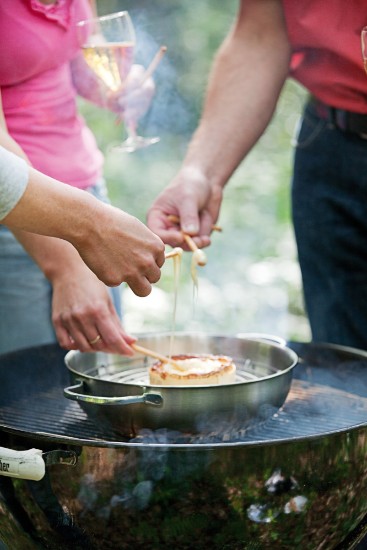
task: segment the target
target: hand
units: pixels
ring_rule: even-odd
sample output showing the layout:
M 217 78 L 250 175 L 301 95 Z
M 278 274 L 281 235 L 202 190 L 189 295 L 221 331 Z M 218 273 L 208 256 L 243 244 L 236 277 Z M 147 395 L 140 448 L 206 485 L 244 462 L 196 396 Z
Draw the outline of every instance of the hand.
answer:
M 121 115 L 125 122 L 129 123 L 133 123 L 140 119 L 148 110 L 152 101 L 155 91 L 155 85 L 153 80 L 150 76 L 147 80 L 144 80 L 145 68 L 140 65 L 133 65 L 126 80 L 122 89 L 116 92 L 108 92 L 108 108 L 113 111 Z
M 217 220 L 222 199 L 222 188 L 211 184 L 208 179 L 196 169 L 184 167 L 167 187 L 161 192 L 152 205 L 148 212 L 147 219 L 148 227 L 166 243 L 172 246 L 180 246 L 187 250 L 182 234 L 182 231 L 194 237 L 196 244 L 200 248 L 210 245 L 210 236 L 213 226 Z M 180 228 L 168 219 L 168 215 L 176 215 L 180 220 Z
M 136 339 L 126 334 L 117 315 L 108 292 L 104 284 L 98 280 L 92 272 L 80 262 L 80 267 L 77 273 L 62 275 L 57 279 L 53 281 L 52 318 L 57 338 L 61 347 L 68 350 L 77 349 L 83 352 L 100 351 L 130 355 L 134 353 L 130 346 Z M 99 335 L 100 337 L 96 343 L 91 344 Z
M 125 281 L 137 296 L 147 296 L 151 291 L 151 284 L 157 282 L 160 278 L 161 273 L 160 269 L 165 261 L 165 248 L 163 242 L 141 222 L 136 218 L 114 207 L 95 201 L 96 212 L 88 231 L 77 238 L 70 241 L 77 249 L 82 259 L 97 276 L 101 280 L 110 286 L 116 286 Z

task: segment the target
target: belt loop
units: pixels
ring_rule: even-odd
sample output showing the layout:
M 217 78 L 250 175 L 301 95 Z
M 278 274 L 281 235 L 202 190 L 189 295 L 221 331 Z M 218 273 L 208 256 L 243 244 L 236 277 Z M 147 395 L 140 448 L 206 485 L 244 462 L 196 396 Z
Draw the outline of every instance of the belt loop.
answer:
M 329 106 L 326 107 L 327 113 L 327 121 L 332 124 L 332 125 L 337 126 L 336 111 L 337 110 L 333 107 Z
M 348 116 L 346 111 L 338 109 L 333 108 L 336 127 L 344 131 L 348 131 Z

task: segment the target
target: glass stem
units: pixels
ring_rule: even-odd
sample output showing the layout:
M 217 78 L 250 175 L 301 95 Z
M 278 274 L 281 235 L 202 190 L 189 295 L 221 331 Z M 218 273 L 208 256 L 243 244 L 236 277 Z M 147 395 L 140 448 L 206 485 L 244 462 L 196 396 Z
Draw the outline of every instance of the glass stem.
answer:
M 128 133 L 130 139 L 135 139 L 137 136 L 137 132 L 136 130 L 137 126 L 136 122 L 135 122 L 130 121 L 126 123 L 126 125 Z

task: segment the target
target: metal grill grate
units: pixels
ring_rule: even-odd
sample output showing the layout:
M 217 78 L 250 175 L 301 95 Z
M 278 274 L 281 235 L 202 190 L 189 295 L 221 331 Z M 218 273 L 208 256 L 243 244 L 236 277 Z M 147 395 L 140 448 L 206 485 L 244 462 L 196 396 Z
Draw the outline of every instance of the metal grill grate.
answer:
M 344 358 L 335 362 L 335 353 L 331 358 L 320 352 L 312 355 L 295 368 L 292 386 L 284 406 L 267 421 L 259 424 L 255 424 L 244 430 L 235 431 L 229 426 L 224 426 L 215 433 L 204 436 L 170 433 L 165 434 L 167 445 L 204 445 L 241 443 L 248 444 L 264 444 L 269 442 L 321 436 L 327 433 L 347 430 L 353 427 L 367 423 L 367 361 Z M 62 356 L 34 371 L 40 379 L 40 384 L 28 384 L 19 382 L 10 392 L 6 385 L 2 388 L 4 405 L 0 407 L 0 426 L 7 431 L 48 440 L 95 445 L 125 446 L 127 442 L 109 428 L 94 421 L 75 403 L 63 397 L 63 388 L 69 383 Z M 147 443 L 143 436 L 139 436 L 132 441 L 137 444 Z M 149 443 L 155 443 L 154 433 L 147 437 Z M 162 432 L 158 440 L 162 443 Z M 300 351 L 296 350 L 302 358 Z

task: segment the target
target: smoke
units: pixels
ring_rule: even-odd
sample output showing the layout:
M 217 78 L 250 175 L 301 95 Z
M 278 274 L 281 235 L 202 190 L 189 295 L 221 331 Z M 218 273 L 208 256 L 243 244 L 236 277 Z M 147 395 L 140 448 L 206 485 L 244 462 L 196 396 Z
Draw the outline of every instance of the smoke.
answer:
M 174 61 L 169 49 L 159 64 L 153 75 L 156 87 L 156 92 L 151 107 L 146 115 L 140 121 L 140 126 L 155 134 L 160 134 L 166 131 L 172 134 L 189 135 L 194 129 L 197 123 L 194 111 L 188 100 L 183 97 L 178 90 L 177 83 L 178 76 Z M 149 12 L 130 10 L 136 34 L 136 44 L 135 63 L 148 67 L 151 61 L 161 46 L 166 44 L 168 36 L 159 32 L 153 36 Z

